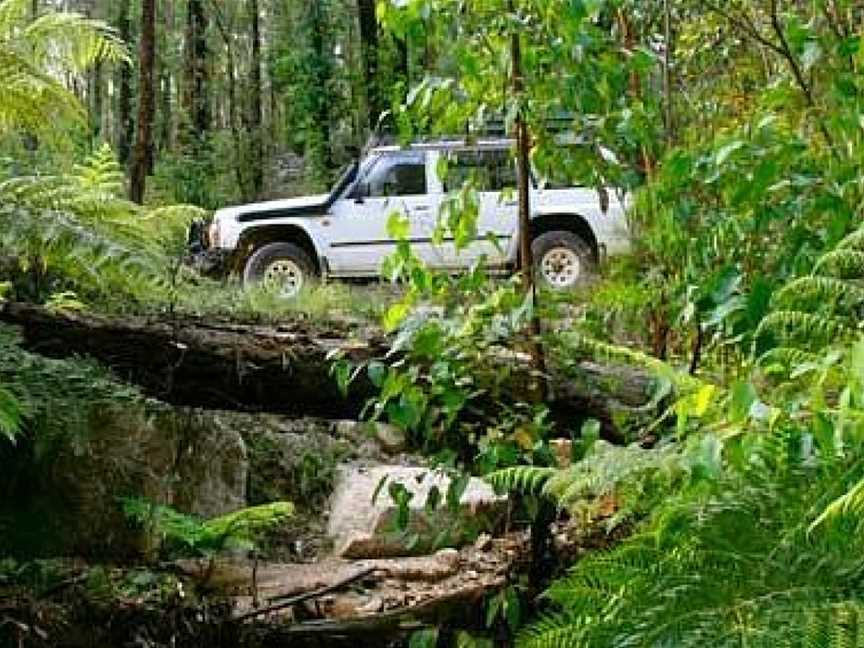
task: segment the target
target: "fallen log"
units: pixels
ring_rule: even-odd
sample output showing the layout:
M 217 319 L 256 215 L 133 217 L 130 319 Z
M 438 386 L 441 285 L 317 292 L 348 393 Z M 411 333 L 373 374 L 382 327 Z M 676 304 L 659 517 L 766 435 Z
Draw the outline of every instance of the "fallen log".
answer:
M 371 392 L 371 385 L 359 381 L 354 387 L 349 398 L 343 398 L 330 374 L 327 356 L 333 349 L 343 349 L 348 358 L 359 361 L 386 353 L 386 340 L 381 336 L 328 325 L 326 329 L 301 321 L 274 326 L 246 325 L 184 317 L 111 317 L 79 312 L 49 310 L 43 307 L 19 303 L 2 303 L 0 307 L 0 321 L 20 327 L 25 349 L 50 357 L 90 356 L 112 369 L 120 378 L 138 386 L 148 395 L 174 405 L 338 418 L 356 417 Z
M 0 303 L 0 321 L 21 327 L 24 348 L 50 357 L 91 356 L 110 368 L 121 378 L 140 387 L 147 395 L 177 406 L 274 413 L 335 419 L 357 417 L 375 390 L 362 372 L 345 398 L 330 373 L 329 352 L 339 349 L 349 361 L 360 362 L 385 355 L 389 348 L 388 338 L 377 329 L 300 319 L 276 325 L 248 324 L 179 316 L 104 316 L 87 313 L 50 310 L 33 304 Z M 558 367 L 554 358 L 550 359 L 551 400 L 548 404 L 554 419 L 574 430 L 587 417 L 602 421 L 606 438 L 620 437 L 622 413 L 639 419 L 652 414 L 644 409 L 650 401 L 653 381 L 647 373 L 625 367 L 609 366 L 588 362 Z M 525 364 L 524 371 L 516 371 L 509 389 L 514 400 L 521 398 L 529 371 L 527 362 L 516 356 L 505 361 Z

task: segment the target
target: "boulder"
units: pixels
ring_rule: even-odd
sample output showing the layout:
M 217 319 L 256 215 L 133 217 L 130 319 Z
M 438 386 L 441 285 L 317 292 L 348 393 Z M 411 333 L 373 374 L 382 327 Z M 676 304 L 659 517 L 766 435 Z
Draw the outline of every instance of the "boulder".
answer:
M 34 553 L 60 554 L 71 553 L 103 559 L 153 554 L 160 540 L 129 522 L 122 511 L 122 498 L 141 499 L 204 518 L 217 517 L 245 507 L 248 464 L 244 440 L 230 425 L 213 415 L 183 412 L 151 401 L 108 407 L 93 407 L 81 426 L 80 435 L 71 434 L 53 440 L 52 454 L 41 479 L 28 487 L 27 496 L 16 503 L 14 513 L 19 519 L 42 518 L 42 535 L 53 537 L 55 546 L 30 545 Z M 10 547 L 0 537 L 0 551 L 21 547 L 26 537 L 6 533 Z M 16 460 L 23 466 L 28 460 L 24 452 Z
M 352 420 L 342 420 L 335 423 L 335 431 L 338 436 L 348 439 L 355 443 L 374 442 L 385 454 L 394 455 L 406 452 L 408 444 L 405 432 L 397 426 L 381 422 L 367 422 Z
M 177 480 L 173 495 L 173 505 L 179 510 L 207 519 L 220 516 L 247 506 L 246 493 L 249 468 L 246 445 L 242 437 L 229 421 L 213 415 L 199 415 L 186 427 L 185 434 L 176 435 L 180 441 L 177 460 Z
M 494 532 L 506 519 L 509 503 L 507 496 L 498 496 L 487 482 L 471 477 L 456 507 L 449 507 L 446 500 L 452 479 L 444 472 L 418 467 L 394 466 L 377 466 L 371 468 L 349 467 L 341 468 L 333 497 L 328 532 L 334 543 L 335 552 L 341 557 L 357 559 L 420 555 L 445 547 L 457 547 L 474 541 L 482 532 Z M 390 491 L 403 493 L 402 497 L 407 500 L 408 517 L 406 527 L 400 529 L 398 523 L 400 509 Z

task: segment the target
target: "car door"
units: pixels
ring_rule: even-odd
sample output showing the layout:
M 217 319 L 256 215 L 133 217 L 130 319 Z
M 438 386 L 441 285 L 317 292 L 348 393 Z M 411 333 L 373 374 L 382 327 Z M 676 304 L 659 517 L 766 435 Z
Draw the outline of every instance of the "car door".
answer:
M 477 232 L 475 240 L 466 248 L 457 251 L 452 244 L 448 250 L 451 256 L 450 264 L 455 267 L 466 267 L 483 258 L 491 267 L 506 263 L 508 249 L 516 229 L 518 204 L 515 192 L 515 165 L 507 149 L 467 149 L 447 152 L 447 176 L 444 182 L 444 189 L 448 197 L 444 199 L 451 209 L 458 209 L 458 202 L 454 205 L 453 201 L 458 199 L 458 193 L 467 183 L 475 189 L 478 201 Z
M 354 190 L 336 202 L 331 210 L 329 252 L 328 256 L 332 274 L 343 276 L 364 276 L 377 274 L 384 259 L 395 251 L 396 241 L 389 236 L 387 224 L 395 211 L 407 217 L 412 224 L 409 235 L 417 255 L 423 257 L 422 247 L 427 244 L 422 225 L 427 217 L 435 214 L 435 206 L 428 192 L 426 153 L 422 151 L 395 151 L 381 154 L 362 171 Z

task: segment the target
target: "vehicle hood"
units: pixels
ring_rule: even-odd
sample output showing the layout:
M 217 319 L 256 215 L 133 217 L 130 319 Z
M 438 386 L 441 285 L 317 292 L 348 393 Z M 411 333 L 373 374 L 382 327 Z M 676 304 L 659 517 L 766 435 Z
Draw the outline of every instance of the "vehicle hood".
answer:
M 303 216 L 320 216 L 327 212 L 330 206 L 329 199 L 329 194 L 318 195 L 250 204 L 232 207 L 221 210 L 217 213 L 217 218 L 233 218 L 240 222 L 246 222 L 279 218 Z

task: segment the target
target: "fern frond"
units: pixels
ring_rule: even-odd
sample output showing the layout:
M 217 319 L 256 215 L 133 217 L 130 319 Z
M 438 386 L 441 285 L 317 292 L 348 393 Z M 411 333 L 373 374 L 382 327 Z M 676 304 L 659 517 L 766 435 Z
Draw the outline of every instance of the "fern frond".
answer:
M 557 338 L 564 356 L 579 356 L 572 359 L 579 362 L 587 355 L 596 360 L 616 364 L 620 364 L 644 368 L 657 376 L 668 380 L 674 385 L 683 391 L 692 391 L 698 389 L 702 383 L 697 379 L 683 372 L 652 356 L 624 346 L 611 344 L 587 336 L 580 332 L 570 331 L 560 334 Z
M 758 328 L 756 337 L 771 333 L 783 339 L 789 339 L 805 341 L 812 347 L 822 346 L 844 339 L 853 339 L 856 330 L 847 325 L 846 321 L 830 316 L 823 316 L 805 312 L 778 310 L 765 317 Z
M 860 518 L 864 512 L 864 478 L 851 488 L 844 494 L 830 503 L 809 528 L 810 532 L 829 521 L 838 519 L 842 517 L 851 517 Z
M 0 99 L 0 133 L 22 129 L 45 136 L 55 134 L 71 121 L 86 124 L 86 112 L 73 93 L 69 92 L 62 83 L 64 75 L 81 72 L 97 60 L 128 62 L 126 47 L 109 26 L 71 12 L 49 12 L 32 21 L 29 16 L 30 4 L 22 0 L 0 0 L 0 85 L 3 89 Z
M 21 407 L 17 400 L 9 392 L 4 389 L 0 388 L 0 437 L 6 437 L 7 440 L 13 441 L 20 428 L 21 420 Z
M 36 19 L 23 30 L 22 39 L 29 48 L 38 64 L 46 69 L 66 68 L 72 71 L 83 71 L 98 60 L 106 60 L 111 62 L 128 61 L 127 49 L 114 30 L 104 22 L 90 19 L 80 14 L 69 12 L 49 12 Z
M 758 363 L 760 366 L 767 367 L 774 364 L 779 365 L 791 372 L 792 369 L 809 363 L 815 363 L 819 361 L 821 357 L 819 354 L 813 353 L 790 347 L 778 347 L 768 351 L 759 358 Z
M 864 277 L 864 251 L 847 248 L 840 248 L 832 251 L 823 256 L 818 262 L 814 270 L 814 274 L 844 278 L 860 278 Z
M 538 494 L 545 483 L 557 473 L 557 469 L 531 466 L 517 466 L 496 471 L 487 476 L 486 480 L 498 491 L 523 493 L 524 494 Z
M 808 276 L 794 280 L 776 293 L 775 298 L 776 302 L 781 304 L 810 303 L 852 306 L 864 303 L 864 285 L 832 277 Z
M 864 250 L 864 227 L 860 227 L 845 237 L 837 246 L 838 249 L 845 249 Z

